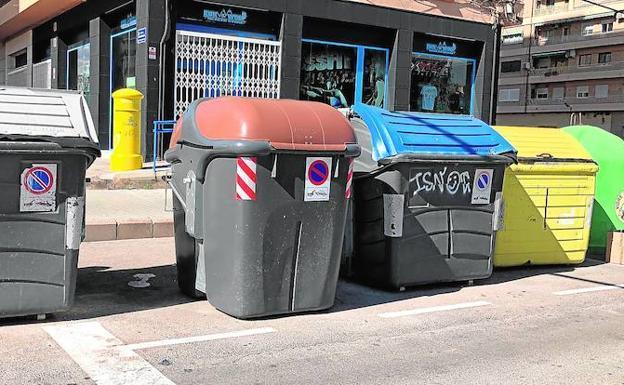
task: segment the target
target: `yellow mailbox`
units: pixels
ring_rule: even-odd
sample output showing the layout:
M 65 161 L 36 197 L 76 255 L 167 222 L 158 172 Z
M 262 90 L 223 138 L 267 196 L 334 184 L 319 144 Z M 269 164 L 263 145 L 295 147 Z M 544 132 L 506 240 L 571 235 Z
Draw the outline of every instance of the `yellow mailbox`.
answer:
M 143 164 L 143 159 L 141 153 L 141 122 L 140 118 L 141 110 L 141 101 L 144 95 L 135 89 L 120 89 L 112 94 L 113 102 L 113 152 L 111 156 L 110 170 L 119 171 L 134 170 L 142 168 Z

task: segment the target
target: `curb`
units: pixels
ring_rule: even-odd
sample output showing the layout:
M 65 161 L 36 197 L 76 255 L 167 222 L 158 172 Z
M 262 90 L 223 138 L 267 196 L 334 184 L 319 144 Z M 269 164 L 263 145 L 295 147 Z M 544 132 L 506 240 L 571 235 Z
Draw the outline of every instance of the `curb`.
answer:
M 95 242 L 134 239 L 174 237 L 173 220 L 154 220 L 147 218 L 141 219 L 130 219 L 119 221 L 112 219 L 108 219 L 89 221 L 86 225 L 84 242 Z
M 93 190 L 113 190 L 136 189 L 164 189 L 168 187 L 166 183 L 159 177 L 155 177 L 150 177 L 120 178 L 105 179 L 107 178 L 90 178 L 87 183 L 87 188 Z

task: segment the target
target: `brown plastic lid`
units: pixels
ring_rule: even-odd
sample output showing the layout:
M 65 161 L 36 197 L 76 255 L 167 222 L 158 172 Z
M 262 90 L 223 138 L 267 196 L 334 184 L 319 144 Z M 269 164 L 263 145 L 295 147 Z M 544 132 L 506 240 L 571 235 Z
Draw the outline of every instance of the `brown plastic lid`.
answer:
M 222 97 L 214 99 L 207 99 L 199 102 L 194 110 L 194 116 L 184 116 L 185 124 L 177 123 L 172 139 L 172 147 L 179 140 L 183 126 L 188 128 L 188 119 L 194 119 L 194 127 L 201 136 L 211 140 L 262 140 L 270 142 L 273 148 L 283 150 L 332 151 L 345 151 L 347 144 L 357 143 L 352 126 L 340 112 L 329 106 L 318 102 L 301 101 L 282 99 L 268 99 L 233 97 Z

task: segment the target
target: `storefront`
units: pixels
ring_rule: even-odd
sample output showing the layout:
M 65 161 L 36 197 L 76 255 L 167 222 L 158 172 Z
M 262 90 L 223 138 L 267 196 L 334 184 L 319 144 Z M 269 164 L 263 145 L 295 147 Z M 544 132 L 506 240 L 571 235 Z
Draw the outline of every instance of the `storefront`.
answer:
M 270 98 L 280 98 L 281 45 L 279 38 L 282 18 L 282 14 L 264 10 L 248 9 L 189 1 L 178 3 L 175 9 L 175 42 L 174 65 L 175 77 L 172 116 L 177 119 L 193 100 L 204 97 L 217 97 L 225 95 Z
M 486 121 L 491 119 L 496 30 L 487 24 L 365 4 L 347 0 L 290 0 L 286 2 L 268 2 L 261 0 L 242 0 L 217 2 L 193 0 L 112 0 L 105 2 L 86 2 L 41 26 L 37 32 L 37 50 L 42 61 L 51 60 L 52 87 L 79 90 L 87 96 L 103 149 L 109 149 L 113 144 L 111 94 L 119 88 L 135 88 L 144 94 L 142 118 L 144 155 L 150 161 L 153 120 L 177 119 L 195 99 L 228 95 L 267 98 L 290 98 L 317 101 L 341 108 L 363 103 L 388 109 L 454 114 L 471 114 Z
M 414 38 L 413 50 L 411 58 L 411 80 L 410 111 L 473 115 L 474 111 L 475 85 L 476 71 L 483 47 L 481 42 L 454 39 L 446 37 L 427 34 L 415 33 Z

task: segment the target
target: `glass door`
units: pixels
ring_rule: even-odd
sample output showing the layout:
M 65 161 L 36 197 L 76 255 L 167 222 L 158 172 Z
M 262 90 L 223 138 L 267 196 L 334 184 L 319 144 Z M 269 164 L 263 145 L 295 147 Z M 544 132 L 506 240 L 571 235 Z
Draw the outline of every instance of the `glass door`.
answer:
M 110 70 L 110 95 L 121 88 L 136 88 L 136 76 L 135 72 L 136 66 L 136 28 L 125 30 L 111 35 Z M 112 126 L 113 122 L 112 101 L 112 96 L 110 102 L 110 109 L 109 148 L 112 149 L 113 137 Z
M 68 48 L 67 54 L 66 89 L 79 91 L 87 97 L 90 91 L 90 45 L 87 43 L 80 43 L 79 45 Z

